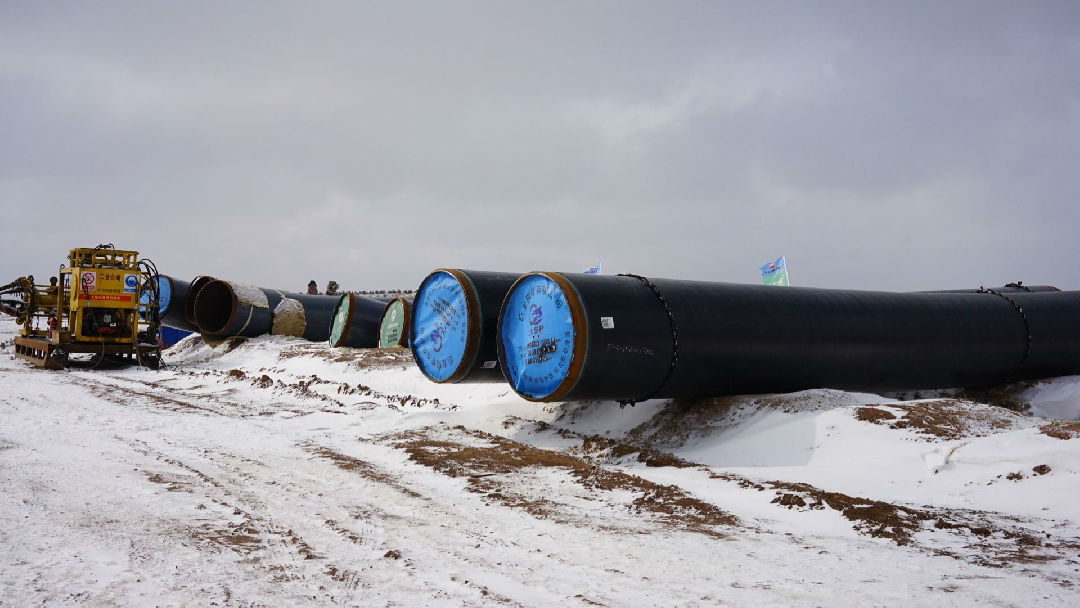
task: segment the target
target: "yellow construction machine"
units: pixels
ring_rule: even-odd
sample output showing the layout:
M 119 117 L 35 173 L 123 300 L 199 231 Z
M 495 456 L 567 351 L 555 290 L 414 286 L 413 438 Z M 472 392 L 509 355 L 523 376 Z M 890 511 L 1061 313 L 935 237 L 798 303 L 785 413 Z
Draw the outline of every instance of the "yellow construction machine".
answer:
M 160 365 L 160 351 L 156 270 L 150 260 L 139 260 L 137 251 L 118 250 L 110 244 L 70 250 L 67 265 L 62 267 L 48 285 L 35 285 L 33 276 L 22 277 L 0 288 L 0 297 L 9 297 L 0 301 L 0 311 L 16 317 L 20 330 L 14 341 L 16 356 L 48 369 L 60 369 L 76 364 L 96 366 L 105 361 L 113 363 L 135 363 L 155 369 Z M 85 359 L 68 359 L 73 354 L 90 355 Z

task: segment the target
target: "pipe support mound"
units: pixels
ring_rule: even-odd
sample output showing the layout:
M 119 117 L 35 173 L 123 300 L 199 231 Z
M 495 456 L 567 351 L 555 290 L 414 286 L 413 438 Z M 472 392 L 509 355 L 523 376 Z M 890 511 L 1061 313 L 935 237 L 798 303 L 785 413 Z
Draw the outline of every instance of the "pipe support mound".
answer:
M 510 287 L 520 275 L 511 273 L 449 269 L 440 269 L 428 274 L 415 293 L 412 322 L 409 331 L 409 343 L 416 362 L 422 373 L 431 380 L 438 383 L 483 382 L 500 382 L 505 381 L 498 364 L 496 340 L 498 314 L 502 301 Z
M 513 389 L 525 398 L 536 401 L 607 399 L 634 402 L 649 398 L 697 397 L 828 388 L 861 391 L 890 391 L 987 386 L 1013 381 L 1080 373 L 1080 292 L 1024 292 L 898 293 L 767 286 L 546 272 L 525 274 L 512 286 L 500 311 L 498 344 L 500 363 Z

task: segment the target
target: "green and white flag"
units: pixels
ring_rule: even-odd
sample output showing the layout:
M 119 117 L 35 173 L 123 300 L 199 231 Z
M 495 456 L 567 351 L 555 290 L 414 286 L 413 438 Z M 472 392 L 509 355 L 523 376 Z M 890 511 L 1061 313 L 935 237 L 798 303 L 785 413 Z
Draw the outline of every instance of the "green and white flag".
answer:
M 789 286 L 789 281 L 788 272 L 786 266 L 786 259 L 782 256 L 774 262 L 766 264 L 761 267 L 763 283 L 767 285 Z

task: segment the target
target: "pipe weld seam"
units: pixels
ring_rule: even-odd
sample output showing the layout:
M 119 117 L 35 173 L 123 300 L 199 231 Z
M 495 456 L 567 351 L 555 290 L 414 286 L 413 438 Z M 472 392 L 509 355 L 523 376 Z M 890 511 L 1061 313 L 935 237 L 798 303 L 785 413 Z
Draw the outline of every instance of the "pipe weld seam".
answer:
M 658 386 L 641 399 L 632 399 L 619 402 L 621 406 L 629 405 L 633 406 L 637 403 L 651 399 L 664 387 L 670 378 L 678 361 L 678 329 L 676 320 L 668 302 L 657 286 L 644 276 L 628 273 L 618 275 L 635 278 L 644 283 L 654 294 L 658 299 L 667 315 L 672 333 L 673 352 L 671 360 L 664 376 Z
M 1032 334 L 1029 321 L 1026 314 L 1021 306 L 1014 300 L 1004 293 L 990 288 L 980 287 L 978 293 L 987 293 L 999 296 L 1009 302 L 1012 306 L 1020 315 L 1024 323 L 1026 334 L 1026 341 L 1024 353 L 1019 363 L 1013 371 L 1004 378 L 1003 383 L 1011 382 L 1015 378 L 1019 376 L 1029 357 L 1032 344 Z

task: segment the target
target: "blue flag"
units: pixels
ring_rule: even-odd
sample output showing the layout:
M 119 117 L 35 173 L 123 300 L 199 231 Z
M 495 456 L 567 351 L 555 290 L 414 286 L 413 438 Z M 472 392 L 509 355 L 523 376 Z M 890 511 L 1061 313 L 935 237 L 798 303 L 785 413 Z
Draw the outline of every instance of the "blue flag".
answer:
M 785 257 L 782 256 L 774 262 L 766 264 L 761 266 L 762 278 L 765 285 L 789 286 L 789 279 L 787 270 Z

